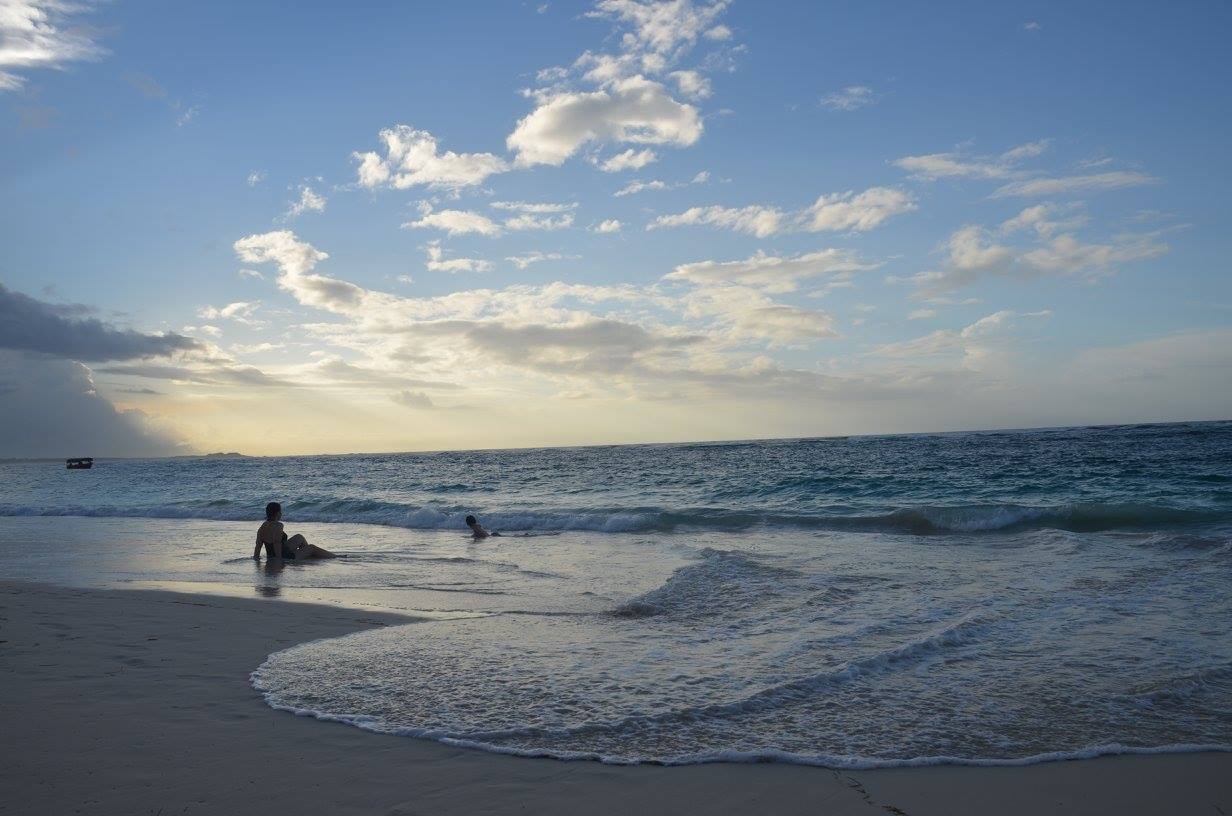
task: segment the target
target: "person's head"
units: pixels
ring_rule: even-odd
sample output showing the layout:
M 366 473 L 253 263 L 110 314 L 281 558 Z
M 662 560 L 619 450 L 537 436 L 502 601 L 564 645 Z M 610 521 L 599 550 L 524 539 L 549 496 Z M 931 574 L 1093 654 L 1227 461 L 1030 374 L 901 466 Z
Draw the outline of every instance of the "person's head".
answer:
M 465 519 L 465 523 L 469 526 L 473 527 L 477 524 L 477 520 L 475 516 L 471 515 L 467 515 Z
M 282 513 L 282 509 L 280 503 L 276 502 L 271 502 L 266 505 L 265 512 L 267 522 L 268 521 L 277 521 L 280 517 Z

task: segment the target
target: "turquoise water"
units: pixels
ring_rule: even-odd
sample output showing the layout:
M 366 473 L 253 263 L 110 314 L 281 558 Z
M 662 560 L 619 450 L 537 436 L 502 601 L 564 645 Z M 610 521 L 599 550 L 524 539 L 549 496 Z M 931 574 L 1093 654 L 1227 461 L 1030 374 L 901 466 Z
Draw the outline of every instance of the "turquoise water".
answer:
M 102 461 L 92 471 L 70 472 L 49 463 L 0 463 L 0 559 L 10 577 L 105 585 L 152 583 L 400 609 L 431 620 L 304 645 L 271 656 L 253 678 L 273 706 L 376 730 L 523 754 L 660 762 L 764 759 L 846 766 L 963 762 L 1014 763 L 1115 752 L 1231 747 L 1232 728 L 1232 422 L 735 443 L 364 456 Z M 263 503 L 282 499 L 289 528 L 346 555 L 338 561 L 267 571 L 246 558 Z M 465 536 L 461 520 L 470 511 L 507 536 L 477 543 Z

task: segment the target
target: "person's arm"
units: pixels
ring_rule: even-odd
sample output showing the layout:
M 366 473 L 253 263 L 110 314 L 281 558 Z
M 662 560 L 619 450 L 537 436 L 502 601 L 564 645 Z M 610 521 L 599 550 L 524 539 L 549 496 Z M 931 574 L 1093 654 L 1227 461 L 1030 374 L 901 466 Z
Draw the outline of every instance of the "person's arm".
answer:
M 259 530 L 256 537 L 256 541 L 252 558 L 259 560 L 260 556 L 260 552 L 263 545 L 260 535 L 260 531 Z

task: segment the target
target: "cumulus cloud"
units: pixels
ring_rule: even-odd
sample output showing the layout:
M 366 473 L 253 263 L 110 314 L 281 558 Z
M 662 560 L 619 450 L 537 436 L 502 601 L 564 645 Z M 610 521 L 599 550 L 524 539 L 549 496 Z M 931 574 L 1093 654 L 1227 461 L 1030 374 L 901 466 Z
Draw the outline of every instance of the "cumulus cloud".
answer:
M 577 206 L 576 202 L 564 203 L 554 203 L 511 201 L 494 201 L 489 205 L 498 210 L 523 213 L 546 214 L 565 213 L 574 210 Z
M 370 188 L 386 186 L 401 190 L 421 184 L 430 188 L 454 190 L 483 183 L 489 176 L 507 171 L 508 165 L 505 160 L 491 153 L 458 153 L 440 150 L 437 139 L 429 132 L 401 124 L 380 131 L 379 136 L 384 145 L 384 156 L 377 152 L 359 152 L 352 154 L 358 163 L 357 173 L 360 186 Z
M 838 111 L 849 111 L 870 105 L 877 101 L 876 96 L 872 88 L 865 86 L 847 86 L 838 91 L 828 94 L 820 99 L 820 104 L 827 109 Z
M 1055 195 L 1070 195 L 1080 193 L 1104 191 L 1154 184 L 1158 182 L 1156 178 L 1145 173 L 1133 171 L 1110 171 L 1103 173 L 1035 179 L 1013 182 L 1002 186 L 992 193 L 994 198 L 1013 197 L 1035 197 Z
M 638 0 L 601 0 L 587 16 L 612 19 L 628 27 L 621 41 L 625 51 L 652 53 L 669 57 L 691 47 L 703 36 L 715 40 L 725 40 L 731 36 L 730 30 L 717 22 L 729 4 L 729 0 L 717 0 L 707 3 L 694 3 L 689 0 L 668 0 L 664 2 L 642 2 Z
M 1035 243 L 1032 248 L 1017 247 L 999 243 L 990 231 L 976 225 L 967 225 L 954 232 L 946 242 L 947 259 L 939 268 L 915 274 L 912 279 L 924 294 L 936 295 L 968 285 L 984 276 L 1027 278 L 1045 275 L 1092 276 L 1111 274 L 1117 266 L 1135 261 L 1159 257 L 1167 251 L 1167 245 L 1157 241 L 1156 235 L 1118 235 L 1105 242 L 1085 243 L 1070 232 L 1060 231 L 1082 225 L 1086 220 L 1076 216 L 1061 221 L 1051 220 L 1050 216 L 1070 210 L 1049 205 L 1026 209 L 1001 225 L 1000 234 L 1010 235 L 1024 231 L 1034 234 Z
M 52 304 L 9 289 L 0 283 L 0 348 L 68 358 L 88 362 L 167 356 L 175 353 L 202 350 L 199 341 L 175 333 L 151 334 L 113 327 L 87 315 L 84 307 Z
M 660 216 L 646 226 L 648 230 L 697 225 L 708 225 L 764 237 L 783 231 L 789 215 L 776 208 L 753 205 L 740 208 L 732 208 L 715 205 L 703 207 L 693 207 L 681 213 Z
M 61 69 L 70 63 L 102 59 L 108 52 L 96 42 L 99 30 L 76 22 L 78 15 L 92 11 L 96 4 L 90 0 L 71 2 L 64 0 L 6 0 L 0 7 L 0 92 L 17 90 L 23 87 L 26 80 L 25 72 L 31 69 Z
M 807 212 L 805 228 L 810 231 L 840 231 L 845 230 L 866 231 L 879 225 L 892 216 L 912 211 L 917 208 L 913 198 L 909 193 L 894 188 L 874 187 L 857 194 L 852 191 L 821 196 Z
M 602 234 L 619 233 L 622 229 L 622 223 L 617 219 L 605 219 L 592 227 L 591 231 Z
M 533 264 L 549 260 L 557 260 L 576 259 L 580 256 L 574 255 L 567 255 L 559 253 L 546 253 L 538 251 L 525 254 L 507 257 L 506 260 L 512 263 L 519 269 L 525 269 Z
M 347 311 L 357 309 L 364 300 L 365 290 L 351 283 L 312 273 L 315 265 L 329 258 L 328 254 L 317 250 L 310 244 L 300 241 L 293 231 L 281 230 L 267 233 L 251 235 L 236 241 L 233 246 L 239 258 L 245 262 L 257 264 L 271 262 L 279 268 L 278 285 L 304 304 L 333 311 Z
M 520 120 L 506 142 L 520 166 L 561 165 L 587 143 L 622 143 L 687 146 L 696 142 L 702 134 L 703 124 L 698 110 L 691 105 L 674 100 L 662 84 L 639 75 L 617 80 L 598 90 L 587 92 L 542 93 L 535 110 Z
M 719 262 L 710 260 L 679 265 L 664 279 L 690 282 L 699 285 L 734 284 L 756 287 L 766 291 L 778 293 L 796 291 L 801 281 L 821 277 L 846 279 L 856 272 L 874 269 L 877 265 L 860 261 L 855 254 L 847 250 L 832 248 L 815 252 L 786 257 L 773 256 L 760 252 L 744 260 Z
M 264 181 L 266 174 L 262 171 L 253 171 L 248 174 L 246 180 L 247 186 L 254 187 Z
M 420 203 L 420 219 L 406 222 L 401 226 L 411 229 L 439 229 L 451 235 L 477 234 L 490 237 L 500 235 L 502 231 L 500 226 L 483 214 L 471 211 L 447 209 L 435 211 L 430 204 Z
M 486 260 L 467 258 L 461 258 L 445 259 L 443 250 L 438 241 L 428 243 L 426 248 L 428 257 L 424 266 L 431 271 L 442 271 L 451 273 L 464 272 L 490 272 L 493 268 L 492 263 Z
M 637 150 L 630 148 L 620 153 L 616 154 L 601 162 L 599 166 L 603 172 L 612 173 L 632 169 L 639 169 L 657 160 L 657 154 L 651 149 Z
M 710 97 L 712 93 L 711 85 L 709 79 L 699 72 L 694 70 L 682 70 L 670 73 L 668 77 L 676 82 L 678 92 L 683 95 L 692 99 L 701 100 Z
M 648 225 L 647 229 L 700 225 L 714 226 L 764 237 L 786 231 L 864 231 L 874 228 L 893 216 L 916 210 L 915 200 L 909 193 L 893 188 L 875 187 L 857 194 L 853 191 L 820 196 L 811 207 L 795 212 L 787 212 L 771 206 L 752 205 L 741 208 L 732 208 L 715 205 L 691 208 L 681 213 L 659 216 Z
M 236 301 L 220 307 L 208 306 L 198 310 L 198 315 L 207 320 L 228 319 L 243 324 L 256 325 L 260 322 L 253 319 L 253 314 L 259 306 L 259 302 Z
M 89 369 L 79 362 L 57 359 L 33 359 L 15 352 L 0 351 L 0 457 L 141 456 L 163 456 L 192 452 L 169 431 L 157 426 L 139 410 L 120 410 L 98 392 Z
M 634 180 L 615 192 L 613 196 L 621 197 L 633 194 L 647 190 L 662 190 L 669 189 L 669 185 L 665 182 L 661 180 L 652 180 L 646 181 Z
M 301 185 L 299 199 L 291 204 L 284 217 L 289 220 L 297 217 L 307 212 L 324 212 L 326 205 L 326 198 L 316 192 L 309 185 Z
M 1041 155 L 1050 146 L 1050 140 L 1044 139 L 1023 144 L 1006 151 L 998 156 L 971 156 L 957 152 L 937 153 L 902 157 L 894 161 L 894 165 L 909 172 L 914 179 L 929 181 L 950 177 L 988 179 L 1007 179 L 1024 175 L 1018 166 L 1025 160 Z

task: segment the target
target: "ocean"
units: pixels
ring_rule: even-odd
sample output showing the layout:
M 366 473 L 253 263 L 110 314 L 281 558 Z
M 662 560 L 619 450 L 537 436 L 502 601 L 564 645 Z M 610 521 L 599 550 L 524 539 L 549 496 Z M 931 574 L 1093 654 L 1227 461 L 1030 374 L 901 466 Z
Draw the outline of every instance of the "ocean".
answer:
M 779 761 L 852 768 L 945 763 L 1018 764 L 1112 753 L 1232 749 L 1232 421 L 1036 430 L 660 445 L 337 456 L 101 460 L 86 472 L 47 462 L 0 462 L 0 562 L 8 579 L 275 597 L 402 612 L 420 621 L 294 646 L 253 667 L 252 683 L 274 707 L 379 732 L 517 754 L 633 762 Z M 265 502 L 282 501 L 287 529 L 344 556 L 336 560 L 269 566 L 249 558 Z M 502 536 L 475 542 L 462 524 L 469 512 Z M 300 607 L 287 605 L 278 625 L 293 636 Z

